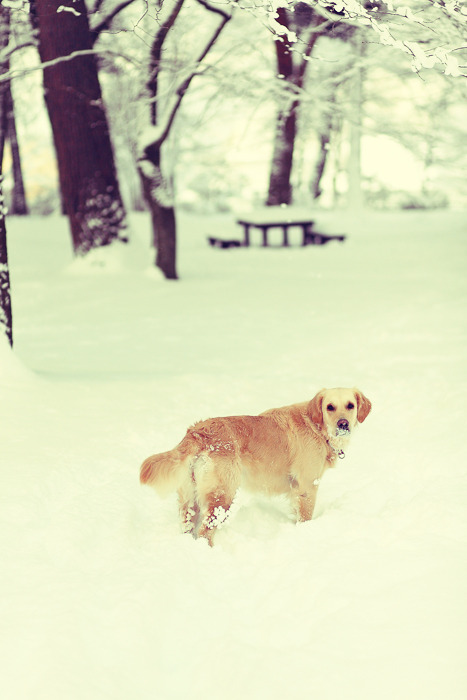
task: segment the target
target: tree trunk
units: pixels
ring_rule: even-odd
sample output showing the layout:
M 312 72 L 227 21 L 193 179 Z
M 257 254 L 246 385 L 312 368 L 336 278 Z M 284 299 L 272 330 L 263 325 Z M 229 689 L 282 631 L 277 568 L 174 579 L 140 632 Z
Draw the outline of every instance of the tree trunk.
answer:
M 363 111 L 363 94 L 364 72 L 362 65 L 362 61 L 365 51 L 362 32 L 358 30 L 353 38 L 353 42 L 356 48 L 356 62 L 354 75 L 351 87 L 351 109 L 350 132 L 350 150 L 347 168 L 348 183 L 347 200 L 347 206 L 351 209 L 357 211 L 362 210 L 364 203 L 362 185 L 361 158 L 361 146 Z
M 286 90 L 289 101 L 288 107 L 279 109 L 275 138 L 275 142 L 270 175 L 269 191 L 266 205 L 290 204 L 292 200 L 291 178 L 293 162 L 293 154 L 297 129 L 297 115 L 299 110 L 308 62 L 319 36 L 325 36 L 346 41 L 355 32 L 353 27 L 340 22 L 343 13 L 335 12 L 329 6 L 327 16 L 320 14 L 311 4 L 299 1 L 289 10 L 284 7 L 277 8 L 277 20 L 286 30 L 283 35 L 276 35 L 275 42 L 278 74 Z M 290 29 L 296 36 L 298 41 L 292 45 L 289 38 Z M 329 18 L 329 12 L 335 19 L 331 22 Z
M 3 150 L 7 131 L 7 102 L 6 97 L 9 90 L 9 82 L 0 82 L 0 332 L 5 334 L 11 346 L 13 343 L 11 299 L 9 269 L 8 262 L 4 203 L 2 181 Z M 0 4 L 0 53 L 8 45 L 9 35 L 9 10 Z M 9 67 L 8 62 L 0 62 L 0 75 L 7 72 Z
M 7 114 L 7 93 L 9 90 L 9 81 L 0 82 L 0 176 L 3 171 L 2 167 L 3 163 L 4 149 L 7 136 L 8 127 Z M 10 10 L 4 7 L 0 1 L 0 56 L 8 45 L 10 30 Z M 0 60 L 0 76 L 9 72 L 9 61 L 8 60 Z
M 176 266 L 176 223 L 173 193 L 162 175 L 161 162 L 161 149 L 169 135 L 181 103 L 193 79 L 197 74 L 197 69 L 211 49 L 226 24 L 232 18 L 225 11 L 205 0 L 199 0 L 205 9 L 221 17 L 220 22 L 206 42 L 194 63 L 196 68 L 186 76 L 174 92 L 162 120 L 158 114 L 158 80 L 165 41 L 179 14 L 185 0 L 175 0 L 170 13 L 160 25 L 152 43 L 149 69 L 148 92 L 151 102 L 150 119 L 152 127 L 159 126 L 154 140 L 148 144 L 138 159 L 138 168 L 142 181 L 145 198 L 151 212 L 154 243 L 157 249 L 156 263 L 167 279 L 177 279 Z
M 287 33 L 276 37 L 275 42 L 277 65 L 277 72 L 287 89 L 284 97 L 287 101 L 287 105 L 279 109 L 277 118 L 273 153 L 271 165 L 268 194 L 266 205 L 292 204 L 292 190 L 291 179 L 295 141 L 297 130 L 297 117 L 300 104 L 300 93 L 303 87 L 308 60 L 315 44 L 320 35 L 317 27 L 325 21 L 322 17 L 314 14 L 313 9 L 304 3 L 298 3 L 295 8 L 296 12 L 292 14 L 283 7 L 277 9 L 278 22 L 288 30 L 292 28 L 305 46 L 303 54 L 292 47 Z M 308 32 L 306 40 L 302 38 Z
M 60 60 L 44 69 L 44 86 L 46 103 L 51 123 L 57 156 L 60 185 L 66 214 L 69 219 L 74 250 L 76 254 L 84 254 L 93 248 L 109 244 L 120 236 L 120 231 L 125 225 L 125 211 L 120 194 L 107 120 L 102 100 L 95 54 L 86 54 L 65 60 Z M 75 0 L 70 11 L 59 11 L 63 6 L 62 0 L 34 0 L 34 13 L 39 32 L 39 51 L 42 62 L 52 61 L 69 56 L 74 52 L 93 49 L 84 0 Z
M 3 200 L 2 177 L 0 173 L 0 333 L 5 333 L 10 345 L 13 346 L 12 319 L 10 284 L 6 236 L 5 211 Z
M 173 194 L 168 191 L 166 182 L 162 174 L 161 155 L 162 146 L 170 131 L 172 122 L 191 79 L 190 77 L 187 83 L 178 90 L 178 100 L 173 108 L 172 117 L 168 119 L 168 125 L 165 136 L 147 147 L 138 159 L 138 171 L 140 175 L 144 197 L 151 214 L 153 244 L 156 251 L 155 265 L 159 268 L 166 278 L 170 280 L 177 280 L 176 261 L 176 221 Z M 151 99 L 150 108 L 150 123 L 153 127 L 158 124 L 159 74 L 164 45 L 168 35 L 177 19 L 185 0 L 176 0 L 170 14 L 161 25 L 154 38 L 151 48 L 149 67 L 149 78 L 147 84 L 148 94 Z
M 269 189 L 266 204 L 269 206 L 273 205 L 288 204 L 292 203 L 292 193 L 291 178 L 296 131 L 297 113 L 297 103 L 294 102 L 289 112 L 281 112 L 278 116 L 276 127 L 274 147 L 270 174 Z
M 326 165 L 329 153 L 329 146 L 335 123 L 334 111 L 335 101 L 335 95 L 333 92 L 327 103 L 327 114 L 323 115 L 324 121 L 323 128 L 319 136 L 319 140 L 320 148 L 315 168 L 314 176 L 310 184 L 310 190 L 314 199 L 318 199 L 322 193 L 321 182 Z
M 317 162 L 315 168 L 315 172 L 314 177 L 311 183 L 311 193 L 314 199 L 318 199 L 322 195 L 321 181 L 324 171 L 329 150 L 330 134 L 330 130 L 320 134 L 320 149 Z
M 150 210 L 151 216 L 153 236 L 153 243 L 156 250 L 156 258 L 155 263 L 167 279 L 176 280 L 178 276 L 176 270 L 176 221 L 172 195 L 167 190 L 165 182 L 161 172 L 160 162 L 161 158 L 160 147 L 153 145 L 146 149 L 144 156 L 138 163 L 138 168 L 143 186 L 144 196 Z
M 13 174 L 13 180 L 14 184 L 10 209 L 10 213 L 14 215 L 25 215 L 29 214 L 27 205 L 22 171 L 20 151 L 17 136 L 14 108 L 14 104 L 10 84 L 8 84 L 8 88 L 6 96 L 7 122 L 7 133 L 12 156 Z
M 271 165 L 268 195 L 265 205 L 272 206 L 282 204 L 291 204 L 292 190 L 290 180 L 293 162 L 293 154 L 296 134 L 297 110 L 298 102 L 287 94 L 283 98 L 291 103 L 280 109 L 277 116 L 272 160 Z M 275 44 L 278 74 L 284 82 L 293 92 L 296 86 L 296 77 L 294 68 L 292 48 L 287 33 L 276 37 Z M 278 21 L 289 30 L 290 20 L 287 11 L 283 8 L 278 9 Z

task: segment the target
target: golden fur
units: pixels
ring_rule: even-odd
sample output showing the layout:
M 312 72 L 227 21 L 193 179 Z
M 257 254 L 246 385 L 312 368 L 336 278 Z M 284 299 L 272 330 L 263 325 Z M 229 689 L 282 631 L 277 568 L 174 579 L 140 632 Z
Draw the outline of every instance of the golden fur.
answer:
M 318 487 L 326 468 L 334 466 L 337 457 L 341 454 L 357 422 L 363 422 L 371 409 L 371 403 L 358 389 L 322 389 L 311 401 L 280 408 L 271 409 L 257 416 L 239 416 L 215 418 L 200 422 L 189 428 L 183 440 L 171 451 L 151 456 L 142 463 L 140 475 L 141 483 L 150 485 L 162 496 L 178 490 L 182 531 L 206 538 L 212 546 L 215 530 L 226 518 L 236 492 L 239 486 L 269 494 L 288 494 L 299 522 L 312 519 Z

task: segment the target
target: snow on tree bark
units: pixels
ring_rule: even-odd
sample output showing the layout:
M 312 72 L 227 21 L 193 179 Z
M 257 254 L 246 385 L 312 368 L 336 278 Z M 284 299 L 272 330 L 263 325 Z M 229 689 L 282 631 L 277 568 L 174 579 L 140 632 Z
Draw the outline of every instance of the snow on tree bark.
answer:
M 156 265 L 163 273 L 166 278 L 174 280 L 178 279 L 176 268 L 176 221 L 173 197 L 169 191 L 162 174 L 160 164 L 160 150 L 158 146 L 153 145 L 144 150 L 144 157 L 138 161 L 138 168 L 142 182 L 145 199 L 150 210 L 153 234 L 153 241 L 156 252 Z
M 11 346 L 13 345 L 12 318 L 10 284 L 8 261 L 6 233 L 5 216 L 5 209 L 3 199 L 2 177 L 0 174 L 0 331 L 5 334 Z
M 75 0 L 70 8 L 59 0 L 35 0 L 32 4 L 39 33 L 39 51 L 42 62 L 57 61 L 43 70 L 45 98 L 51 123 L 57 156 L 60 184 L 65 212 L 69 219 L 74 250 L 76 254 L 84 254 L 93 248 L 106 245 L 119 238 L 121 230 L 125 227 L 125 210 L 120 194 L 108 124 L 101 93 L 95 56 L 91 53 L 63 61 L 59 59 L 76 51 L 91 50 L 92 42 L 84 0 Z
M 7 97 L 10 87 L 8 81 L 0 83 L 0 332 L 5 334 L 10 344 L 13 344 L 10 282 L 8 262 L 6 233 L 5 216 L 6 212 L 3 197 L 3 177 L 2 173 L 3 155 L 3 146 L 7 131 Z M 0 52 L 7 46 L 9 37 L 9 10 L 0 4 Z M 0 74 L 8 72 L 8 60 L 0 62 Z

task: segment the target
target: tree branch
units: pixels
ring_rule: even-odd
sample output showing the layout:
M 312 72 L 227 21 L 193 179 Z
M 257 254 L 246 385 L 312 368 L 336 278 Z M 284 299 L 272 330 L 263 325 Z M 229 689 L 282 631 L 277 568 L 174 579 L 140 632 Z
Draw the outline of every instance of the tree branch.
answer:
M 161 25 L 155 36 L 151 49 L 149 69 L 149 77 L 147 85 L 150 95 L 153 100 L 151 110 L 151 123 L 155 125 L 157 121 L 157 103 L 158 81 L 158 75 L 160 67 L 162 48 L 169 31 L 173 26 L 179 14 L 184 3 L 184 0 L 178 0 L 166 20 Z
M 52 60 L 43 62 L 37 65 L 32 67 L 13 70 L 8 73 L 0 75 L 0 83 L 14 79 L 24 74 L 50 67 L 59 63 L 73 60 L 82 56 L 107 54 L 116 57 L 121 58 L 141 68 L 141 64 L 133 58 L 125 55 L 120 52 L 107 49 L 95 50 L 89 49 L 75 51 L 65 56 L 61 56 Z
M 322 36 L 329 22 L 326 18 L 319 14 L 317 14 L 315 23 L 308 39 L 307 45 L 302 57 L 302 61 L 299 67 L 298 74 L 298 86 L 302 89 L 308 61 L 315 45 L 319 37 Z
M 26 41 L 26 42 L 12 46 L 11 47 L 7 46 L 4 50 L 0 52 L 0 62 L 7 62 L 14 53 L 24 48 L 32 47 L 37 48 L 37 43 L 33 41 Z
M 157 129 L 157 137 L 152 143 L 147 145 L 160 147 L 167 138 L 183 98 L 191 83 L 194 77 L 198 75 L 198 71 L 194 69 L 179 86 L 176 92 L 176 97 L 166 119 L 166 122 L 162 129 Z M 231 19 L 232 16 L 220 11 L 217 13 L 222 15 L 222 20 L 198 57 L 195 65 L 200 65 L 209 52 L 216 41 L 227 22 Z
M 133 0 L 123 0 L 120 4 L 115 6 L 106 17 L 105 17 L 99 22 L 95 26 L 91 27 L 91 34 L 93 46 L 97 40 L 102 32 L 106 30 L 110 29 L 113 19 L 121 12 L 127 7 L 135 1 Z
M 96 0 L 96 2 L 93 8 L 92 9 L 92 14 L 95 14 L 99 12 L 101 8 L 104 3 L 104 0 Z
M 207 0 L 197 0 L 197 2 L 211 12 L 219 14 L 223 17 L 226 18 L 230 19 L 231 17 L 226 11 L 219 8 L 210 4 Z

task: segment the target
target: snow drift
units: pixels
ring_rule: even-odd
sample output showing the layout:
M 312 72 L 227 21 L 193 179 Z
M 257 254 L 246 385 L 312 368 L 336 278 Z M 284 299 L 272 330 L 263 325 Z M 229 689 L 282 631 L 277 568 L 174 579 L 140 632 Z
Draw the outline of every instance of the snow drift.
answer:
M 136 217 L 127 262 L 106 268 L 106 274 L 69 274 L 70 254 L 65 221 L 8 220 L 15 331 L 15 357 L 0 343 L 1 554 L 0 605 L 0 696 L 17 700 L 175 700 L 217 697 L 246 700 L 315 697 L 321 700 L 440 700 L 463 700 L 466 694 L 467 484 L 464 448 L 466 313 L 465 216 L 448 212 L 350 216 L 323 214 L 323 227 L 350 235 L 345 243 L 310 248 L 217 250 L 206 245 L 206 235 L 238 235 L 228 218 L 181 218 L 180 283 L 164 283 L 145 274 L 150 262 L 148 221 Z M 326 385 L 358 385 L 373 401 L 373 411 L 338 467 L 324 476 L 313 521 L 295 527 L 281 498 L 257 500 L 240 493 L 213 549 L 179 533 L 176 499 L 161 500 L 138 484 L 139 463 L 149 454 L 171 448 L 195 420 L 215 415 L 247 413 L 304 400 Z

